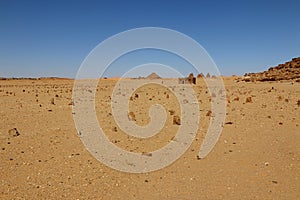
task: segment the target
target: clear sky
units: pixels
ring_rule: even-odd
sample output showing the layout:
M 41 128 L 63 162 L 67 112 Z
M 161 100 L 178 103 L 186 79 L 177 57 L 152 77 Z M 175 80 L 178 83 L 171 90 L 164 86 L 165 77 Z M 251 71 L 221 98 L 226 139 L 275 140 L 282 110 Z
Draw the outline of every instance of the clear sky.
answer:
M 31 77 L 50 76 L 69 77 L 74 78 L 78 69 L 82 62 L 91 50 L 102 41 L 115 34 L 129 29 L 141 27 L 162 27 L 172 29 L 183 33 L 193 38 L 205 48 L 217 65 L 223 75 L 228 75 L 236 74 L 241 75 L 247 72 L 252 72 L 266 70 L 267 68 L 300 56 L 300 0 L 262 1 L 251 0 L 227 1 L 177 1 L 173 0 L 165 1 L 145 0 L 129 1 L 32 1 L 0 0 L 0 77 Z M 120 76 L 121 71 L 116 68 L 107 75 L 112 76 Z M 189 73 L 188 69 L 185 73 Z

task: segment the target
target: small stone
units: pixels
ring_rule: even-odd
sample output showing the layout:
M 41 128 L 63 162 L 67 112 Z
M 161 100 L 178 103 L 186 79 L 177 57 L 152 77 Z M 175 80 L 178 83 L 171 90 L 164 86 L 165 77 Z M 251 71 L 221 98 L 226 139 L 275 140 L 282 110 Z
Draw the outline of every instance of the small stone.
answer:
M 51 104 L 54 105 L 55 105 L 54 98 L 51 98 L 50 101 Z
M 10 137 L 16 137 L 20 135 L 20 134 L 17 129 L 18 128 L 12 128 L 14 129 L 10 129 L 8 132 Z
M 175 111 L 173 110 L 169 110 L 170 115 L 174 115 L 175 113 Z
M 236 101 L 239 101 L 239 97 L 236 97 L 232 100 Z
M 134 121 L 136 121 L 135 115 L 132 111 L 128 113 L 128 116 L 129 120 Z
M 212 113 L 212 111 L 208 111 L 206 115 L 207 116 L 209 116 L 210 117 Z
M 173 125 L 181 125 L 181 120 L 179 116 L 175 115 L 174 117 L 173 115 Z
M 145 156 L 152 157 L 152 153 L 150 152 L 143 152 L 142 155 Z
M 251 97 L 247 97 L 246 99 L 246 103 L 252 103 L 252 98 Z

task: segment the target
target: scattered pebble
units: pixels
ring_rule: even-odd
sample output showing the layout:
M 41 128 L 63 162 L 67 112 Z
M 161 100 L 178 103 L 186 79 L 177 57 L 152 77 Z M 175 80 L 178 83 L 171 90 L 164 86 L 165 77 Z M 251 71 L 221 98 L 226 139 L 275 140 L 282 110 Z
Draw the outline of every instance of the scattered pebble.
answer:
M 175 111 L 173 110 L 169 110 L 170 115 L 174 115 L 175 113 Z
M 150 152 L 143 152 L 142 155 L 145 156 L 152 157 L 152 153 Z
M 247 97 L 246 99 L 246 103 L 252 103 L 252 98 L 251 97 Z
M 179 116 L 175 115 L 173 117 L 173 125 L 181 125 L 181 120 Z
M 136 121 L 136 119 L 135 115 L 132 111 L 128 113 L 128 116 L 129 120 L 134 121 Z
M 51 98 L 50 101 L 51 104 L 54 105 L 55 105 L 54 98 Z
M 8 132 L 10 137 L 16 137 L 20 135 L 19 130 L 18 132 L 17 128 L 12 128 L 14 129 L 10 129 Z
M 239 97 L 236 97 L 232 100 L 236 101 L 239 101 Z
M 207 116 L 209 116 L 210 117 L 212 113 L 212 111 L 208 111 L 206 115 Z

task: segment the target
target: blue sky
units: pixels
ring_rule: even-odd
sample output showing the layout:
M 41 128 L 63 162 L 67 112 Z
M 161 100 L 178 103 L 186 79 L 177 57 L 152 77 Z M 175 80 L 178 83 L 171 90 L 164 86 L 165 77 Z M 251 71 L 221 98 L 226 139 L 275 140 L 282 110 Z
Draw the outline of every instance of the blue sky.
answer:
M 0 77 L 31 77 L 50 76 L 69 77 L 74 78 L 80 65 L 92 49 L 105 39 L 120 32 L 139 27 L 162 27 L 172 29 L 183 33 L 193 38 L 205 48 L 217 65 L 222 74 L 227 75 L 235 74 L 240 75 L 245 73 L 265 70 L 270 67 L 289 60 L 293 57 L 300 57 L 300 0 L 275 1 L 200 1 L 148 1 L 142 0 L 134 1 L 30 1 L 0 0 Z M 107 76 L 120 76 L 122 72 L 121 65 L 111 69 Z M 189 68 L 183 68 L 183 73 L 189 74 Z M 147 59 L 139 61 L 151 61 L 151 52 Z

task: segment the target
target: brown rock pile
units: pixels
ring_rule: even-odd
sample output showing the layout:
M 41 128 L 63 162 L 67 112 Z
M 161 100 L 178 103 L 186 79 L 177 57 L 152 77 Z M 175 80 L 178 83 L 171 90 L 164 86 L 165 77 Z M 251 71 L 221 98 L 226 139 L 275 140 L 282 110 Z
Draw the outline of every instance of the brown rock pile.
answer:
M 292 61 L 287 62 L 283 64 L 279 64 L 278 66 L 272 67 L 265 71 L 257 73 L 246 73 L 243 80 L 246 81 L 271 81 L 290 80 L 295 80 L 296 82 L 300 82 L 300 57 L 296 58 L 293 58 Z

